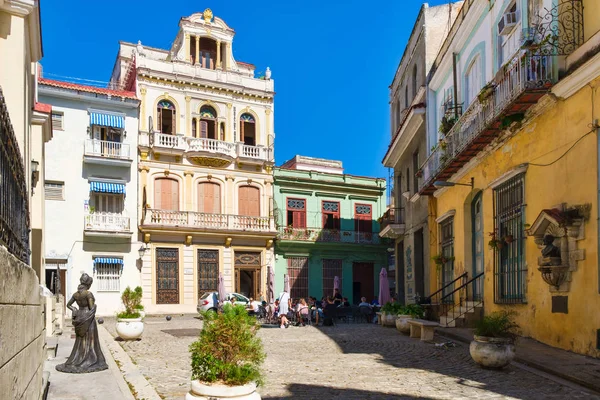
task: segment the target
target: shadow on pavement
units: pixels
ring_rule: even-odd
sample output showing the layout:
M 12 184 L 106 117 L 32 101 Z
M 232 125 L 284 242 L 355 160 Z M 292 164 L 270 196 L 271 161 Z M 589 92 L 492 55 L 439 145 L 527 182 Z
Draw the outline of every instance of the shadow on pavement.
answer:
M 262 399 L 320 399 L 361 400 L 365 399 L 372 400 L 432 400 L 435 398 L 429 397 L 417 397 L 409 395 L 401 395 L 364 390 L 350 389 L 340 389 L 315 385 L 299 384 L 291 384 L 286 387 L 290 394 L 284 397 L 279 396 L 277 397 L 263 396 Z

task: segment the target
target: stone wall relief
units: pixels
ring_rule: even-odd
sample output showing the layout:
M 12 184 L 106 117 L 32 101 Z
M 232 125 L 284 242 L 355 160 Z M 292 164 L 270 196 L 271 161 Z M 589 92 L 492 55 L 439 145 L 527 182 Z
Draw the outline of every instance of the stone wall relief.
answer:
M 550 209 L 542 210 L 526 234 L 534 237 L 535 242 L 541 252 L 537 264 L 543 280 L 549 285 L 551 293 L 569 292 L 573 272 L 577 271 L 577 262 L 585 259 L 585 249 L 578 248 L 578 242 L 585 238 L 585 221 L 589 219 L 591 204 L 569 206 L 563 204 Z

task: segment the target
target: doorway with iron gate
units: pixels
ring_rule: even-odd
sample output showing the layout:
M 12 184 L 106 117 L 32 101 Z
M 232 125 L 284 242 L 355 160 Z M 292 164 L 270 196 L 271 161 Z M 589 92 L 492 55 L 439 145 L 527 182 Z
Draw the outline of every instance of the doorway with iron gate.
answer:
M 251 297 L 255 299 L 259 297 L 258 295 L 261 290 L 261 252 L 235 252 L 234 281 L 234 291 L 247 297 Z

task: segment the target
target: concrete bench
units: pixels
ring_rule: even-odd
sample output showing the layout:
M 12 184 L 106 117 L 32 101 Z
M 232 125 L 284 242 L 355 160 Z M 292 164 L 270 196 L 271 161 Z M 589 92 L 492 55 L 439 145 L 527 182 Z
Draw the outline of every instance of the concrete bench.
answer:
M 434 337 L 434 328 L 440 325 L 435 322 L 425 320 L 415 319 L 410 319 L 406 321 L 410 324 L 410 338 L 419 338 L 423 341 L 432 341 Z

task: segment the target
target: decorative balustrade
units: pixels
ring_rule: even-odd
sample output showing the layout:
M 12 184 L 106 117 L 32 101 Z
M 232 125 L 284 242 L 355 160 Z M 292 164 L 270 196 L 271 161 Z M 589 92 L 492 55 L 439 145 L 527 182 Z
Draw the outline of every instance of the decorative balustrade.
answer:
M 242 231 L 268 232 L 275 230 L 274 225 L 274 221 L 272 217 L 262 217 L 222 214 L 206 213 L 187 211 L 175 211 L 151 209 L 147 209 L 143 224 L 147 226 L 177 226 L 195 229 L 235 230 Z
M 85 230 L 105 232 L 125 232 L 130 233 L 130 218 L 120 214 L 99 212 L 97 213 L 91 213 L 84 216 L 84 224 Z
M 119 159 L 130 159 L 130 145 L 124 143 L 93 139 L 87 139 L 84 146 L 84 154 L 87 156 L 92 156 Z
M 6 105 L 2 90 L 0 87 L 0 244 L 6 246 L 9 252 L 28 265 L 30 252 L 29 243 L 29 224 L 28 193 L 24 165 Z
M 382 231 L 389 225 L 398 224 L 404 224 L 404 208 L 389 208 L 384 214 L 381 218 L 380 226 Z
M 214 139 L 204 138 L 196 138 L 160 133 L 151 133 L 141 132 L 139 138 L 139 145 L 145 147 L 151 147 L 158 151 L 165 150 L 168 152 L 191 153 L 201 153 L 203 152 L 218 155 L 223 155 L 233 159 L 240 158 L 256 160 L 269 162 L 272 161 L 272 153 L 270 149 L 262 146 L 253 146 L 242 143 L 232 143 Z
M 487 130 L 498 130 L 500 127 L 491 127 L 492 123 L 498 123 L 498 119 L 507 115 L 524 113 L 533 103 L 526 102 L 513 110 L 512 106 L 519 97 L 529 90 L 536 91 L 547 89 L 556 81 L 554 61 L 554 57 L 547 55 L 533 55 L 527 54 L 516 57 L 503 67 L 504 71 L 500 79 L 488 84 L 489 92 L 487 96 L 481 95 L 476 97 L 433 151 L 421 167 L 423 178 L 420 190 L 429 188 L 443 170 L 462 153 L 471 146 L 482 133 Z
M 278 229 L 278 239 L 285 240 L 334 243 L 363 244 L 380 244 L 381 241 L 377 233 L 352 231 L 346 230 L 340 230 L 316 228 L 296 228 L 286 227 Z

